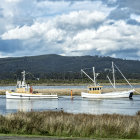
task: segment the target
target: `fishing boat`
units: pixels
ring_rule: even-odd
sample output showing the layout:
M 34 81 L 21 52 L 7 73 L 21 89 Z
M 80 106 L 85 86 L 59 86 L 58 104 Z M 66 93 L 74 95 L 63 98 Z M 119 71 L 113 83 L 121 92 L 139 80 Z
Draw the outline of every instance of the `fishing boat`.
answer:
M 16 90 L 6 91 L 6 98 L 9 99 L 47 99 L 51 98 L 52 99 L 56 99 L 58 98 L 57 94 L 52 94 L 44 95 L 41 93 L 36 92 L 38 91 L 33 91 L 32 85 L 31 87 L 29 84 L 26 84 L 25 77 L 26 74 L 24 70 L 22 73 L 22 79 L 21 81 L 17 81 Z
M 91 98 L 95 99 L 100 98 L 132 98 L 134 91 L 135 91 L 132 86 L 120 70 L 112 61 L 112 67 L 113 79 L 114 83 L 112 83 L 108 75 L 107 77 L 109 81 L 113 87 L 114 91 L 113 92 L 103 93 L 102 94 L 102 90 L 103 86 L 101 86 L 96 83 L 96 79 L 99 73 L 95 73 L 95 69 L 93 66 L 93 78 L 94 76 L 93 80 L 82 68 L 81 71 L 81 72 L 85 74 L 94 84 L 95 85 L 91 85 L 87 87 L 88 91 L 86 92 L 81 92 L 81 97 L 86 98 Z M 130 90 L 118 91 L 116 87 L 115 80 L 115 74 L 114 65 L 119 72 L 120 72 L 123 77 L 127 82 L 130 86 L 131 87 Z

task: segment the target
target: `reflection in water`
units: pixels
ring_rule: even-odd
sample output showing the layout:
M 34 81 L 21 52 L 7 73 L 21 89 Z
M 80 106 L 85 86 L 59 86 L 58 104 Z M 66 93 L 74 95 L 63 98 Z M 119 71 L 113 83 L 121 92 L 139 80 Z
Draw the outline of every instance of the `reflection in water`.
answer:
M 22 111 L 26 112 L 36 110 L 53 110 L 58 108 L 58 104 L 57 100 L 53 99 L 54 100 L 49 99 L 51 100 L 26 100 L 18 99 L 20 100 L 16 99 L 6 99 L 6 109 L 9 110 L 13 110 Z
M 82 112 L 86 112 L 85 111 L 88 113 L 95 114 L 101 114 L 103 109 L 102 107 L 103 101 L 104 100 L 99 99 L 93 100 L 95 99 L 85 99 L 84 97 L 83 102 L 85 103 L 81 104 Z
M 25 112 L 28 111 L 32 111 L 33 106 L 32 108 L 33 101 L 31 100 L 22 100 L 10 99 L 6 99 L 6 109 L 8 110 L 12 110 L 25 111 Z

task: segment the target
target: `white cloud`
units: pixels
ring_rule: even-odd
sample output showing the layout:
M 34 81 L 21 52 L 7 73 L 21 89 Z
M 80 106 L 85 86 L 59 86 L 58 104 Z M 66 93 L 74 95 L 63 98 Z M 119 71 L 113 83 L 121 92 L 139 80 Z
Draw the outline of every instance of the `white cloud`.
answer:
M 95 38 L 97 33 L 96 34 L 96 30 L 94 29 L 88 30 L 90 29 L 85 29 L 87 30 L 84 30 L 80 32 L 79 32 L 74 36 L 73 40 L 75 41 L 79 41 L 82 42 L 80 41 L 85 42 L 89 42 L 89 40 L 91 40 Z
M 140 15 L 133 14 L 131 14 L 130 18 L 131 16 L 131 19 L 137 20 L 135 21 L 140 22 Z
M 21 1 L 23 0 L 5 0 L 6 2 L 10 2 L 11 3 L 16 2 L 16 3 Z
M 114 53 L 110 56 L 116 58 L 116 54 L 115 55 Z
M 106 16 L 103 13 L 99 12 L 93 12 L 91 13 L 87 11 L 79 11 L 77 12 L 71 12 L 70 14 L 66 15 L 59 16 L 53 19 L 50 19 L 48 22 L 44 23 L 40 23 L 36 22 L 31 26 L 26 26 L 26 25 L 22 27 L 17 27 L 8 31 L 1 35 L 1 38 L 4 39 L 28 39 L 32 37 L 40 35 L 44 36 L 45 35 L 49 42 L 50 41 L 54 41 L 54 40 L 59 38 L 58 42 L 60 40 L 62 34 L 63 35 L 66 29 L 67 30 L 71 32 L 75 32 L 74 30 L 77 28 L 82 28 L 86 27 L 88 28 L 96 23 L 100 22 L 104 20 Z
M 0 52 L 0 58 L 3 58 L 11 56 L 8 54 L 4 54 Z
M 31 28 L 27 26 L 25 26 L 21 28 L 17 27 L 14 29 L 10 30 L 2 35 L 1 37 L 3 40 L 10 39 L 27 39 L 33 36 L 33 32 Z
M 60 15 L 64 13 L 68 13 L 72 11 L 77 11 L 86 10 L 91 11 L 95 10 L 93 11 L 98 11 L 102 12 L 106 15 L 108 15 L 111 11 L 112 10 L 115 8 L 111 7 L 106 7 L 108 6 L 104 4 L 100 1 L 73 1 L 75 2 L 69 1 L 51 1 L 45 0 L 47 1 L 36 2 L 36 7 L 39 9 L 45 9 L 45 11 L 46 11 L 47 8 L 47 12 L 44 13 L 46 13 L 50 15 L 52 15 L 52 13 L 54 17 L 54 14 L 58 15 Z
M 86 30 L 84 30 L 75 35 L 71 40 L 71 48 L 68 47 L 64 49 L 67 50 L 67 54 L 69 52 L 72 52 L 72 50 L 79 51 L 83 51 L 83 55 L 84 55 L 85 51 L 96 51 L 103 55 L 113 53 L 118 51 L 118 52 L 122 51 L 122 52 L 124 51 L 136 49 L 140 50 L 140 40 L 138 39 L 140 35 L 140 28 L 139 26 L 129 25 L 127 24 L 123 21 L 119 21 L 112 25 L 107 25 L 105 24 L 95 31 L 94 29 Z M 118 55 L 116 54 L 115 54 L 116 56 Z
M 65 32 L 59 29 L 54 29 L 56 28 L 52 29 L 47 32 L 45 36 L 48 42 L 49 41 L 50 42 L 55 41 L 59 41 L 63 40 L 65 33 Z
M 103 21 L 106 17 L 108 15 L 103 14 L 105 13 L 94 11 L 95 12 L 83 11 L 78 11 L 73 12 L 69 13 L 71 14 L 65 15 L 67 14 L 58 17 L 57 20 L 61 22 L 59 23 L 63 23 L 70 24 L 75 26 L 82 25 L 87 26 L 92 25 L 99 22 Z

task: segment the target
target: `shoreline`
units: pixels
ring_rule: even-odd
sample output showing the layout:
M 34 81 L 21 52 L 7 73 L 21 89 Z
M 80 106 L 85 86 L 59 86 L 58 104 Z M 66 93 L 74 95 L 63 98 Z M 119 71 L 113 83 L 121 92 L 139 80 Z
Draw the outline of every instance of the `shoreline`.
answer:
M 34 89 L 34 91 L 38 91 L 39 93 L 46 94 L 57 94 L 59 96 L 70 96 L 71 94 L 71 89 L 72 91 L 72 95 L 75 96 L 81 96 L 81 92 L 87 92 L 87 91 L 86 87 L 85 89 L 76 88 L 75 90 L 74 88 L 60 89 L 56 88 L 58 89 L 48 88 L 50 89 Z M 104 93 L 111 92 L 114 90 L 111 88 L 106 88 L 102 89 L 103 94 Z M 140 95 L 140 88 L 136 88 L 136 92 L 134 92 L 134 95 Z M 5 95 L 6 90 L 0 90 L 0 95 Z M 117 88 L 118 91 L 127 90 L 129 89 L 127 88 Z
M 48 83 L 50 84 L 46 83 L 38 84 L 33 83 L 29 85 L 36 86 L 87 86 L 93 84 L 91 83 Z M 15 86 L 16 84 L 17 83 L 12 83 L 10 84 L 0 84 L 1 87 L 8 86 Z M 109 83 L 100 83 L 101 86 L 106 86 L 107 85 L 111 86 L 111 84 Z M 126 83 L 116 83 L 116 85 L 120 86 L 121 85 L 129 85 Z M 136 83 L 131 83 L 132 87 L 134 85 L 140 85 L 140 82 Z

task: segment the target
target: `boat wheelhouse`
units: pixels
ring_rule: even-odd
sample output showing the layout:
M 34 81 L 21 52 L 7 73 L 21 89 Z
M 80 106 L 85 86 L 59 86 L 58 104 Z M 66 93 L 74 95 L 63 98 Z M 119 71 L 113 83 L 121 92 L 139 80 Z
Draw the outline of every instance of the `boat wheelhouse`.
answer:
M 91 85 L 87 87 L 88 89 L 88 93 L 93 94 L 101 94 L 101 91 L 103 86 L 93 86 Z

